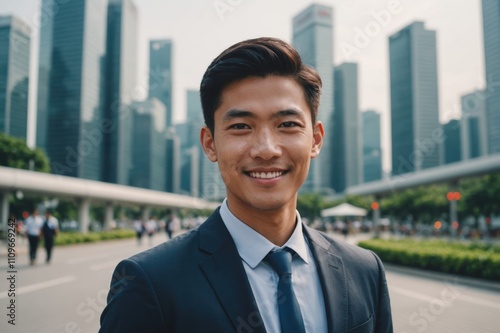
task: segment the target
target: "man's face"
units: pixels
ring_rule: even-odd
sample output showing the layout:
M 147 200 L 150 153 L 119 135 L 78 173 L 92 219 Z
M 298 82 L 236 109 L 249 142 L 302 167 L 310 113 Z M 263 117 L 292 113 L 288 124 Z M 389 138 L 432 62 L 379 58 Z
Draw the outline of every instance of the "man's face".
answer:
M 218 161 L 219 168 L 227 189 L 228 204 L 233 213 L 239 212 L 266 211 L 284 209 L 295 209 L 298 190 L 307 177 L 311 158 L 315 158 L 319 153 L 324 133 L 322 124 L 318 122 L 313 126 L 311 122 L 311 112 L 307 104 L 301 86 L 291 78 L 279 76 L 271 76 L 264 78 L 247 78 L 230 85 L 223 90 L 221 97 L 221 104 L 214 113 L 215 128 L 213 133 L 206 127 L 202 129 L 201 136 L 202 145 L 211 162 Z

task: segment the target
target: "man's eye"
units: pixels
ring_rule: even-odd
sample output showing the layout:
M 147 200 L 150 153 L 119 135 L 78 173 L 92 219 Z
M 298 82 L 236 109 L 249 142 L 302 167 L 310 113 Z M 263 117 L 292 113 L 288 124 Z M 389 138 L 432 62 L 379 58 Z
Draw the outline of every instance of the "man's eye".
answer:
M 230 126 L 230 129 L 247 129 L 251 128 L 247 125 L 242 123 L 236 123 L 238 124 L 234 124 Z
M 290 121 L 286 121 L 288 122 L 283 122 L 280 126 L 280 127 L 284 127 L 287 128 L 299 126 L 296 122 Z

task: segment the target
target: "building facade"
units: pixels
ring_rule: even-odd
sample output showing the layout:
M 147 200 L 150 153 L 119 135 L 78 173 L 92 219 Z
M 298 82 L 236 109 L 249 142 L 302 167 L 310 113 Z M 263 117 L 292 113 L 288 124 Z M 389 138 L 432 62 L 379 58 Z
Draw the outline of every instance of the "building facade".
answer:
M 486 94 L 484 90 L 478 90 L 476 91 L 461 97 L 462 112 L 460 132 L 461 134 L 461 155 L 463 160 L 484 156 L 488 154 L 487 143 L 486 103 Z
M 155 99 L 147 99 L 149 100 L 138 102 L 133 102 L 130 107 L 132 114 L 132 127 L 128 134 L 135 138 L 131 142 L 132 159 L 129 184 L 133 186 L 162 191 L 166 191 L 166 176 L 165 172 L 166 164 L 165 116 L 166 110 L 163 103 Z
M 103 120 L 105 56 L 107 1 L 72 1 L 60 6 L 53 0 L 42 0 L 42 11 L 47 14 L 45 23 L 41 27 L 40 38 L 37 110 L 37 146 L 45 150 L 50 160 L 53 173 L 96 180 L 102 180 L 102 159 L 103 133 L 111 130 L 114 124 Z
M 444 140 L 443 143 L 443 160 L 444 164 L 448 164 L 458 162 L 462 160 L 462 154 L 460 126 L 460 120 L 452 119 L 447 123 L 443 125 Z
M 30 51 L 31 28 L 21 20 L 14 16 L 0 16 L 0 131 L 8 135 L 13 136 L 27 140 L 28 101 L 29 87 Z
M 381 137 L 381 128 L 380 113 L 372 110 L 368 110 L 362 113 L 362 137 L 363 145 L 362 143 L 363 151 L 363 182 L 368 182 L 382 179 L 382 160 Z
M 312 160 L 309 175 L 302 189 L 308 191 L 318 191 L 330 193 L 333 186 L 333 174 L 331 166 L 333 162 L 333 120 L 334 106 L 333 95 L 334 91 L 333 68 L 333 8 L 317 4 L 313 4 L 308 7 L 293 17 L 293 39 L 292 44 L 298 51 L 303 61 L 317 70 L 322 80 L 323 88 L 319 110 L 319 120 L 322 121 L 325 128 L 325 134 L 323 146 L 320 154 L 318 158 Z
M 132 138 L 130 134 L 132 113 L 129 108 L 133 98 L 134 88 L 136 88 L 137 57 L 138 41 L 137 35 L 138 27 L 138 14 L 137 9 L 131 0 L 110 0 L 108 5 L 107 20 L 106 65 L 105 87 L 106 91 L 104 113 L 104 119 L 113 124 L 113 130 L 104 133 L 103 156 L 103 181 L 125 185 L 129 183 L 129 179 L 132 159 L 131 154 Z
M 484 35 L 485 76 L 486 78 L 486 112 L 487 134 L 487 143 L 489 154 L 493 154 L 500 153 L 500 0 L 482 0 L 483 31 Z
M 333 177 L 333 187 L 336 192 L 340 193 L 350 186 L 356 185 L 362 182 L 362 170 L 361 165 L 362 161 L 361 148 L 360 115 L 358 105 L 358 66 L 354 63 L 344 63 L 334 68 L 334 78 L 335 94 L 334 94 L 335 106 L 333 140 L 333 149 L 334 157 L 332 161 Z
M 168 39 L 150 40 L 149 57 L 149 97 L 156 98 L 162 102 L 166 107 L 167 112 L 166 125 L 168 127 L 172 126 L 173 113 L 172 104 L 172 60 L 173 44 L 171 40 Z
M 414 22 L 393 35 L 389 37 L 390 77 L 391 123 L 392 147 L 392 175 L 398 175 L 440 165 L 440 148 L 443 134 L 439 119 L 437 65 L 436 42 L 436 32 L 425 29 L 423 22 Z

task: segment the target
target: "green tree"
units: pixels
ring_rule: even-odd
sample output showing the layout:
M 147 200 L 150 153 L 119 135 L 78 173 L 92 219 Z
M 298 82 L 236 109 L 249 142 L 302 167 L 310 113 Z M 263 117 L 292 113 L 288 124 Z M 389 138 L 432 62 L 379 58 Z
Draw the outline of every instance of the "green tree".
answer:
M 461 199 L 458 203 L 458 207 L 460 215 L 465 216 L 478 216 L 482 215 L 487 216 L 500 213 L 500 173 L 493 173 L 479 177 L 463 180 L 460 184 Z
M 305 193 L 298 196 L 297 205 L 297 209 L 300 213 L 302 217 L 306 217 L 311 223 L 315 218 L 320 217 L 321 211 L 324 207 L 323 200 L 323 196 L 318 193 Z
M 33 163 L 32 167 L 34 171 L 49 172 L 50 168 L 49 160 L 45 154 L 38 148 L 34 149 L 29 148 L 24 140 L 9 136 L 3 133 L 0 133 L 0 165 L 14 168 L 30 170 L 30 163 Z

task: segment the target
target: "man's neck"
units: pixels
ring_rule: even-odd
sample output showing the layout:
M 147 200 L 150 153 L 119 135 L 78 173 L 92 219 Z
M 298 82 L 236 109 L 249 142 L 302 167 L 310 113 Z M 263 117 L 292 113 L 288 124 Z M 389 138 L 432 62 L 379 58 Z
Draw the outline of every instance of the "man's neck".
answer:
M 242 207 L 237 205 L 233 205 L 228 201 L 227 203 L 230 211 L 240 220 L 256 231 L 277 246 L 282 246 L 287 242 L 295 229 L 297 216 L 296 213 L 296 205 L 291 205 L 291 207 L 280 207 L 280 209 L 274 210 L 258 210 L 246 207 Z

